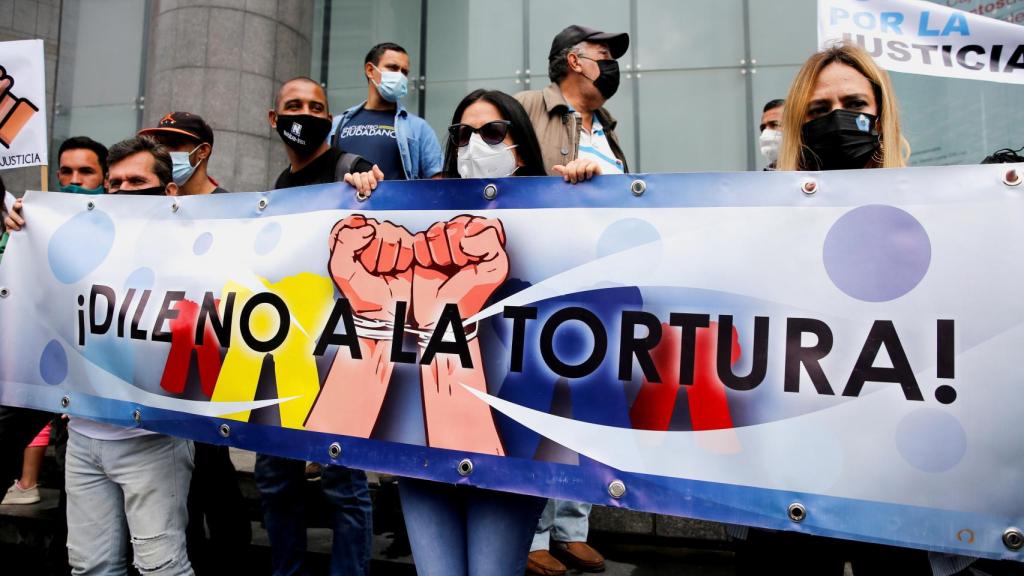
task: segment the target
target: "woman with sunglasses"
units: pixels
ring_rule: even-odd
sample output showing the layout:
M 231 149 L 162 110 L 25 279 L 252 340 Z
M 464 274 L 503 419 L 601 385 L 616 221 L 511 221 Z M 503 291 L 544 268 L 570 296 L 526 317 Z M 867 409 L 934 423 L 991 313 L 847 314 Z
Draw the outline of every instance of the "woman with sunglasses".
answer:
M 527 555 L 536 525 L 546 500 L 542 498 L 402 477 L 398 484 L 406 524 L 418 574 L 430 576 L 520 576 L 524 573 Z M 443 173 L 448 178 L 495 178 L 511 176 L 545 176 L 540 149 L 534 130 L 522 106 L 511 96 L 498 91 L 476 90 L 465 97 L 456 108 L 449 131 Z

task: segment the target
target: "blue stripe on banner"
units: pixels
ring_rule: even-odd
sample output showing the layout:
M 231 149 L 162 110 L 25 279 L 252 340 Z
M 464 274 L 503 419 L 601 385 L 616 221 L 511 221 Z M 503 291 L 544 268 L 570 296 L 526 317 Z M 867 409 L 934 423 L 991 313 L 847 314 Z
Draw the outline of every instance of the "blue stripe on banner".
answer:
M 898 546 L 928 543 L 931 549 L 970 556 L 1020 560 L 1018 554 L 1003 549 L 999 530 L 975 532 L 973 545 L 958 542 L 954 535 L 964 527 L 1012 525 L 1011 518 L 768 489 L 664 477 L 618 471 L 581 456 L 579 466 L 517 458 L 515 465 L 508 465 L 511 458 L 372 440 L 198 416 L 75 393 L 71 401 L 72 413 L 128 427 L 137 427 L 214 444 L 227 445 L 269 454 L 450 483 L 574 500 L 680 516 L 703 518 L 770 529 L 802 532 L 843 539 L 853 539 Z M 799 524 L 789 520 L 787 510 L 794 501 L 805 505 L 807 518 Z M 52 388 L 37 395 L 37 400 L 50 392 L 52 402 L 33 407 L 51 411 L 60 405 L 61 391 Z M 607 487 L 614 479 L 625 483 L 626 493 L 619 500 L 609 497 Z M 473 463 L 472 475 L 463 477 L 456 471 L 460 461 L 469 458 Z M 333 442 L 341 444 L 341 457 L 334 459 L 328 453 Z M 538 486 L 537 478 L 550 478 L 548 485 Z M 140 424 L 133 421 L 133 411 L 140 410 Z M 978 547 L 981 542 L 1000 543 L 986 548 Z M 307 447 L 309 451 L 298 455 L 296 447 Z M 226 439 L 220 427 L 225 424 L 229 427 Z M 740 502 L 740 506 L 727 506 L 721 502 Z M 844 531 L 825 526 L 844 526 Z
M 855 180 L 842 175 L 847 171 L 820 172 L 763 172 L 605 175 L 574 185 L 566 183 L 559 177 L 516 177 L 514 186 L 506 185 L 506 179 L 466 179 L 401 181 L 383 182 L 369 200 L 356 201 L 354 190 L 346 184 L 336 183 L 264 192 L 237 193 L 176 198 L 180 205 L 177 215 L 197 220 L 285 215 L 324 210 L 429 210 L 462 211 L 545 208 L 765 207 L 769 206 L 806 207 L 848 206 L 874 202 L 892 205 L 919 203 L 921 191 L 910 183 L 913 171 L 928 170 L 949 182 L 951 186 L 929 191 L 929 204 L 962 203 L 966 201 L 958 190 L 968 189 L 982 179 L 1001 181 L 1007 165 L 982 165 L 874 170 L 860 170 Z M 168 198 L 123 196 L 118 202 L 137 202 L 141 209 L 167 202 Z M 801 185 L 810 178 L 818 183 L 815 194 L 803 194 Z M 497 198 L 488 201 L 482 193 L 488 183 L 497 186 Z M 639 196 L 630 192 L 634 180 L 644 181 L 645 191 Z M 70 202 L 87 202 L 79 196 L 68 194 Z M 261 210 L 257 204 L 262 197 L 268 199 L 267 207 Z M 98 207 L 102 207 L 103 197 L 92 196 Z

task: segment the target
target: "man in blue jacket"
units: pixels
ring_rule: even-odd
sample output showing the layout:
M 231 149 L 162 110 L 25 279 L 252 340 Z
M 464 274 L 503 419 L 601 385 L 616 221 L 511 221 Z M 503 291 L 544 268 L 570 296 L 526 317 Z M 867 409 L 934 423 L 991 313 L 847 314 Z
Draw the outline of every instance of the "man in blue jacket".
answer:
M 378 165 L 383 172 L 386 180 L 417 179 L 438 177 L 442 170 L 442 151 L 436 136 L 425 120 L 407 111 L 400 101 L 408 92 L 409 56 L 405 49 L 394 43 L 380 43 L 369 50 L 364 61 L 364 72 L 368 84 L 366 100 L 335 117 L 329 139 L 332 146 L 360 155 Z

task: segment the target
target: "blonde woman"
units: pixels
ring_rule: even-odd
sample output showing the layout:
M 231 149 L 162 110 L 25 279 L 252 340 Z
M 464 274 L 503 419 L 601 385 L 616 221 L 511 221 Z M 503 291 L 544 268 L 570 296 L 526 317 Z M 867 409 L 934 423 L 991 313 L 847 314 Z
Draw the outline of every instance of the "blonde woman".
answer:
M 798 73 L 790 89 L 783 115 L 783 138 L 779 154 L 778 170 L 819 170 L 904 167 L 910 154 L 910 146 L 902 136 L 897 103 L 889 76 L 877 66 L 868 53 L 855 44 L 837 44 L 811 56 Z

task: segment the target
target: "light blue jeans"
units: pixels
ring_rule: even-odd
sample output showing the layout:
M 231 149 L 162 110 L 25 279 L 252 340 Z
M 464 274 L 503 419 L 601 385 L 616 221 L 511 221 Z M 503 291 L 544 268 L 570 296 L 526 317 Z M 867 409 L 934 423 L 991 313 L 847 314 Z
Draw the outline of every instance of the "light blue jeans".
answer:
M 521 576 L 525 570 L 528 546 L 544 502 L 543 498 L 407 478 L 400 478 L 399 489 L 403 513 L 417 571 L 420 576 Z
M 127 571 L 127 543 L 130 538 L 134 553 L 134 565 L 141 575 L 177 576 L 193 574 L 186 550 L 187 498 L 194 460 L 192 441 L 160 435 L 151 435 L 122 440 L 97 440 L 69 430 L 66 463 L 66 478 L 69 561 L 74 575 L 125 575 Z
M 545 550 L 549 549 L 551 539 L 561 542 L 586 542 L 588 537 L 589 523 L 589 517 L 593 504 L 563 500 L 549 499 L 537 525 L 530 551 Z

